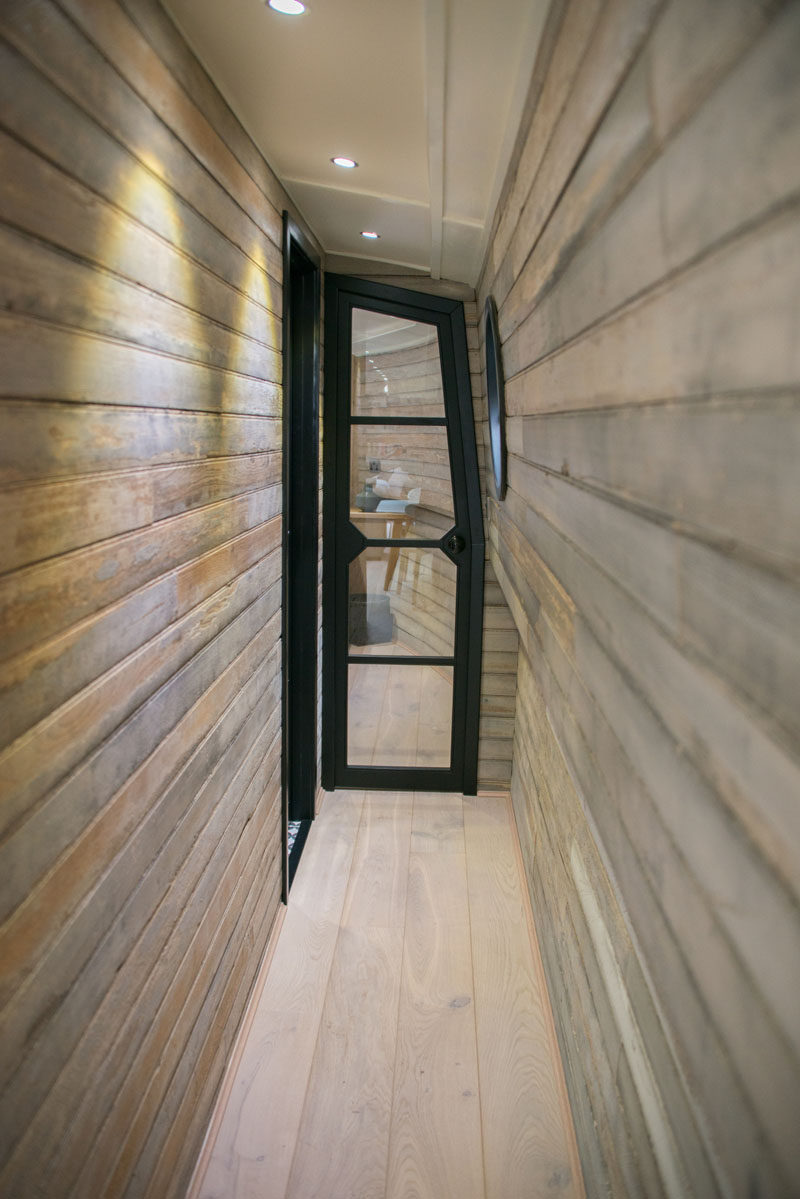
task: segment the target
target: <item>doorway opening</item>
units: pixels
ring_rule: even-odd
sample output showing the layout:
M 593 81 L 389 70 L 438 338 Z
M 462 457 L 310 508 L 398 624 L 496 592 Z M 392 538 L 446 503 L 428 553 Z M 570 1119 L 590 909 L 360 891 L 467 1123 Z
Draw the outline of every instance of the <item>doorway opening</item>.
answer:
M 324 488 L 323 685 L 323 782 L 326 788 L 345 787 L 476 792 L 477 770 L 484 546 L 464 314 L 462 302 L 332 274 L 326 278 L 326 380 Z
M 283 897 L 285 902 L 315 809 L 317 782 L 317 675 L 319 464 L 320 286 L 320 262 L 315 250 L 288 213 L 284 211 L 283 386 L 283 478 L 284 514 L 283 543 L 283 751 L 282 756 L 283 800 Z

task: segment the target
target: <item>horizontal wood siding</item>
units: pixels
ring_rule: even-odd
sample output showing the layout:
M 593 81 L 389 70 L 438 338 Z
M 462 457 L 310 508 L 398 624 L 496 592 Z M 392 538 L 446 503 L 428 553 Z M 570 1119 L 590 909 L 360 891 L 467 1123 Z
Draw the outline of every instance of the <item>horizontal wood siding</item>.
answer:
M 0 1193 L 17 1196 L 182 1196 L 232 1042 L 278 908 L 280 893 L 281 300 L 281 211 L 287 200 L 271 172 L 155 0 L 10 0 L 0 11 L 0 425 L 0 790 Z
M 512 770 L 519 644 L 518 632 L 489 555 L 487 554 L 484 584 L 484 621 L 480 708 L 479 789 L 492 791 L 509 790 Z
M 800 5 L 684 0 L 566 0 L 553 4 L 516 153 L 498 211 L 477 298 L 496 299 L 506 380 L 509 490 L 503 503 L 488 498 L 490 557 L 520 639 L 512 794 L 590 1195 L 788 1197 L 800 1193 L 800 810 L 798 537 L 800 422 Z
M 483 630 L 478 777 L 479 791 L 508 791 L 511 783 L 516 702 L 519 639 L 517 628 L 491 558 L 486 525 L 487 549 L 484 574 Z M 465 301 L 464 305 L 468 339 L 473 410 L 482 496 L 486 496 L 492 469 L 488 437 L 488 413 L 486 395 L 486 363 L 483 336 L 483 310 L 476 301 Z

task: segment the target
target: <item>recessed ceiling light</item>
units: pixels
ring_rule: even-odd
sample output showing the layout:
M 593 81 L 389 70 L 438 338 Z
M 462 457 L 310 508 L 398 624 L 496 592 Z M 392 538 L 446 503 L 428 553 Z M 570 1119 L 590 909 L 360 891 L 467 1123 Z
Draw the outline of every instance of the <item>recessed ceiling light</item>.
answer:
M 350 158 L 342 156 L 337 156 L 330 159 L 333 164 L 343 168 L 350 169 L 356 168 L 358 164 L 356 161 Z
M 371 231 L 361 231 L 361 236 L 367 239 L 375 240 L 381 236 L 377 232 Z
M 306 11 L 306 5 L 299 0 L 268 0 L 269 6 L 274 10 L 287 15 L 300 15 Z

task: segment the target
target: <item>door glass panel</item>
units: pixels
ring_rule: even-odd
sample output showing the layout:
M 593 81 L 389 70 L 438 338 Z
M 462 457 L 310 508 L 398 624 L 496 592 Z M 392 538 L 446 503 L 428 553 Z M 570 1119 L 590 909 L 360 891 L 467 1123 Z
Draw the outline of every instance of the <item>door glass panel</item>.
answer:
M 391 767 L 449 767 L 451 756 L 453 689 L 453 668 L 407 664 L 351 663 L 348 669 L 348 726 L 347 765 L 375 765 Z
M 441 550 L 429 548 L 369 547 L 350 563 L 349 574 L 349 654 L 453 656 L 454 642 L 457 568 Z
M 351 411 L 353 416 L 416 416 L 444 418 L 445 414 L 437 326 L 355 308 L 352 313 Z
M 463 316 L 458 302 L 331 274 L 326 283 L 326 438 L 328 452 L 324 502 L 327 538 L 325 556 L 323 774 L 326 786 L 476 787 L 479 714 L 480 597 L 483 571 L 479 476 L 469 398 L 469 366 Z
M 436 539 L 454 523 L 454 509 L 446 427 L 371 425 L 356 425 L 351 426 L 350 519 L 369 537 L 429 537 L 418 526 L 431 526 L 442 530 L 433 534 Z M 385 525 L 390 531 L 377 532 Z

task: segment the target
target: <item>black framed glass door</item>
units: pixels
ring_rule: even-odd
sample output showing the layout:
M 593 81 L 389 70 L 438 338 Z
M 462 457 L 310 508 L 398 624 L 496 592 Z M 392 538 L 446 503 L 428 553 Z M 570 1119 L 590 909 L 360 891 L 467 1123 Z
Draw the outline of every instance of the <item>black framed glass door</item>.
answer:
M 326 370 L 324 492 L 323 674 L 323 785 L 474 791 L 476 787 L 484 546 L 463 308 L 460 302 L 341 276 L 328 276 L 326 283 Z

